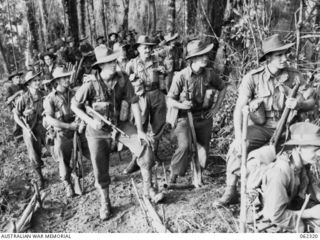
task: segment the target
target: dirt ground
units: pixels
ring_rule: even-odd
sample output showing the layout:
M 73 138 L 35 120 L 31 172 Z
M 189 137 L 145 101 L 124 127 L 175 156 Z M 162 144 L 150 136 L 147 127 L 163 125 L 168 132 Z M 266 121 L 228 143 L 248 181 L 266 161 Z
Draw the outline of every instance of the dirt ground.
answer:
M 131 157 L 129 150 L 121 151 L 121 162 L 117 154 L 112 154 L 110 164 L 111 184 L 110 188 L 113 210 L 111 219 L 102 222 L 99 218 L 99 197 L 95 190 L 91 162 L 84 161 L 84 170 L 85 194 L 71 199 L 66 197 L 63 185 L 59 179 L 58 164 L 50 156 L 44 159 L 45 163 L 43 170 L 47 182 L 45 190 L 48 194 L 43 203 L 43 208 L 38 210 L 32 219 L 30 232 L 57 232 L 64 233 L 68 232 L 85 233 L 115 232 L 124 233 L 135 233 L 156 232 L 152 225 L 148 223 L 138 203 L 131 184 L 131 178 L 133 178 L 138 188 L 139 193 L 142 194 L 142 186 L 141 177 L 139 172 L 125 177 L 122 172 L 130 161 Z M 171 232 L 194 233 L 229 232 L 238 232 L 239 203 L 228 208 L 217 209 L 212 206 L 213 201 L 223 195 L 225 179 L 225 162 L 218 156 L 219 150 L 212 147 L 211 156 L 208 160 L 208 166 L 203 173 L 204 186 L 198 189 L 188 190 L 173 190 L 167 191 L 165 200 L 154 207 Z M 26 155 L 26 148 L 23 142 L 16 143 L 11 136 L 13 121 L 11 114 L 2 104 L 0 110 L 0 205 L 0 231 L 5 233 L 13 220 L 17 220 L 33 195 L 33 190 L 29 181 L 36 177 Z M 169 170 L 170 159 L 174 151 L 174 143 L 162 141 L 159 148 L 159 157 L 164 163 L 166 170 L 166 175 L 169 176 Z M 165 181 L 163 169 L 160 165 L 156 168 L 158 185 L 162 187 Z M 178 179 L 178 183 L 192 183 L 190 170 L 187 175 Z M 219 138 L 225 136 L 215 136 Z

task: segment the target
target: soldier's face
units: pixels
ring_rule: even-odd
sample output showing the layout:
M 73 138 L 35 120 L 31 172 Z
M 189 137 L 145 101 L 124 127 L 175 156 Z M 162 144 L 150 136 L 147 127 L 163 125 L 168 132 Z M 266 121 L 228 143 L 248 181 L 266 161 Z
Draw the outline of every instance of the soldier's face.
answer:
M 52 64 L 52 58 L 49 56 L 45 56 L 44 58 L 45 64 L 49 66 L 50 65 Z
M 306 146 L 300 146 L 299 151 L 302 159 L 305 164 L 315 164 L 318 160 L 319 162 L 320 156 L 320 147 L 318 146 L 313 146 L 310 145 Z
M 64 90 L 68 88 L 69 88 L 70 84 L 70 77 L 62 77 L 64 78 L 60 78 L 58 81 L 58 85 L 60 85 L 63 89 Z
M 102 79 L 106 81 L 108 80 L 115 74 L 116 70 L 116 61 L 111 62 L 102 64 L 101 65 L 101 70 L 100 75 Z
M 146 58 L 150 57 L 151 51 L 151 50 L 150 46 L 146 45 L 139 45 L 138 50 L 139 54 L 141 58 Z
M 30 86 L 29 84 L 30 87 L 38 90 L 39 88 L 40 90 L 41 82 L 39 77 L 35 77 L 32 81 L 31 79 Z
M 192 61 L 192 67 L 196 70 L 206 67 L 208 63 L 208 57 L 207 55 L 203 55 L 201 56 L 195 57 Z
M 19 79 L 21 79 L 19 75 L 15 76 L 12 78 L 12 80 L 13 84 L 17 85 L 20 84 L 21 80 Z
M 280 70 L 286 67 L 287 65 L 287 50 L 283 50 L 285 51 L 274 52 L 276 53 L 271 54 L 269 61 L 269 65 L 273 66 L 273 67 L 278 69 Z

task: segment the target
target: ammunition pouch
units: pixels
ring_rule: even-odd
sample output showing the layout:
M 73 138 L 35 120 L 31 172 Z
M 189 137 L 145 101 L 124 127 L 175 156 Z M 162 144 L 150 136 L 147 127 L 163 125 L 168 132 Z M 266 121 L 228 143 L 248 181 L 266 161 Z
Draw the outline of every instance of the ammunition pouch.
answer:
M 262 100 L 258 99 L 251 101 L 249 105 L 249 109 L 250 109 L 249 115 L 253 123 L 254 123 L 257 125 L 264 125 L 266 122 L 266 116 L 264 103 Z

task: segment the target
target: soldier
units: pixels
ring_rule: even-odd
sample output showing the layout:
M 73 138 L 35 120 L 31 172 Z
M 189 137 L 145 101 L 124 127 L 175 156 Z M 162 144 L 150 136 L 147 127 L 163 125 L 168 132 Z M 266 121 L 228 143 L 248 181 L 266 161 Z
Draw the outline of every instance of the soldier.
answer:
M 139 104 L 141 112 L 144 132 L 147 132 L 149 123 L 150 123 L 153 135 L 158 135 L 164 126 L 166 114 L 166 108 L 165 95 L 160 90 L 160 83 L 159 79 L 160 75 L 165 74 L 165 68 L 157 57 L 151 55 L 151 49 L 155 44 L 149 40 L 148 36 L 141 35 L 137 41 L 139 56 L 132 60 L 128 63 L 126 72 L 130 75 L 129 79 L 132 83 L 135 90 L 135 94 L 139 96 Z M 130 173 L 137 169 L 135 161 L 133 159 L 124 173 Z M 157 146 L 156 141 L 153 146 Z
M 315 232 L 320 232 L 320 178 L 319 174 L 320 160 L 320 128 L 313 124 L 305 122 L 295 123 L 290 127 L 291 139 L 284 144 L 290 148 L 278 155 L 275 162 L 270 164 L 265 172 L 263 173 L 261 191 L 262 189 L 262 198 L 263 206 L 262 213 L 265 219 L 271 220 L 271 223 L 286 231 L 295 232 L 298 225 L 298 232 L 303 232 L 307 230 L 306 224 L 313 226 Z M 301 212 L 300 210 L 306 194 L 311 194 L 310 199 L 305 210 Z M 301 213 L 301 218 L 298 217 Z
M 167 35 L 164 37 L 164 41 L 165 47 L 155 53 L 157 54 L 164 59 L 163 61 L 167 72 L 167 76 L 165 78 L 165 91 L 168 92 L 170 88 L 172 81 L 174 73 L 174 72 L 179 71 L 181 70 L 182 62 L 182 58 L 183 50 L 177 46 L 177 41 L 179 34 L 177 33 L 172 35 Z
M 81 59 L 81 53 L 77 47 L 76 47 L 74 38 L 70 36 L 68 37 L 67 37 L 66 41 L 68 44 L 67 48 L 66 49 L 66 61 L 67 63 L 71 63 L 73 65 L 78 61 Z
M 43 188 L 44 186 L 44 178 L 41 169 L 44 165 L 44 164 L 41 158 L 41 153 L 42 147 L 41 143 L 44 143 L 45 131 L 42 125 L 42 114 L 43 110 L 42 103 L 42 99 L 43 95 L 40 91 L 40 72 L 36 73 L 31 71 L 28 71 L 25 77 L 25 83 L 28 89 L 17 101 L 16 106 L 13 111 L 14 115 L 14 119 L 18 125 L 22 128 L 23 132 L 23 138 L 27 148 L 29 158 L 32 163 L 35 170 L 39 177 L 40 181 L 40 187 Z
M 55 136 L 54 141 L 54 155 L 57 162 L 59 162 L 59 169 L 60 177 L 64 184 L 67 197 L 72 197 L 74 194 L 74 190 L 71 184 L 71 173 L 70 160 L 72 155 L 74 131 L 78 131 L 79 124 L 75 122 L 75 118 L 73 113 L 70 108 L 72 95 L 69 88 L 70 84 L 70 76 L 74 73 L 71 71 L 67 72 L 62 68 L 57 68 L 53 74 L 53 79 L 47 81 L 46 83 L 55 83 L 56 87 L 52 91 L 45 99 L 43 103 L 45 120 L 44 118 L 44 127 L 47 129 L 51 127 L 53 128 L 51 133 Z M 82 141 L 82 152 L 88 159 L 89 155 L 86 141 Z
M 118 52 L 117 65 L 119 67 L 119 71 L 125 72 L 126 70 L 127 65 L 129 61 L 127 57 L 127 52 L 128 44 L 124 42 L 118 42 L 114 44 L 113 49 L 114 52 Z
M 240 155 L 234 152 L 241 153 L 241 140 L 242 110 L 245 105 L 250 104 L 252 110 L 261 104 L 265 110 L 266 122 L 258 122 L 248 127 L 248 134 L 247 138 L 248 142 L 248 153 L 268 143 L 274 132 L 285 106 L 291 109 L 302 111 L 308 111 L 314 108 L 315 102 L 313 96 L 309 96 L 306 100 L 302 95 L 306 86 L 303 78 L 297 70 L 287 66 L 287 52 L 295 43 L 283 44 L 277 34 L 263 40 L 262 45 L 263 54 L 259 62 L 267 61 L 265 65 L 257 69 L 250 72 L 244 76 L 239 89 L 239 95 L 234 112 L 234 119 L 235 139 L 229 149 L 227 161 L 227 179 L 226 177 L 227 186 L 224 194 L 219 200 L 215 202 L 216 206 L 234 203 L 238 201 L 236 186 L 239 176 L 240 164 L 241 160 L 236 156 Z M 300 96 L 296 98 L 287 98 L 289 91 L 296 83 L 300 83 Z
M 118 42 L 118 38 L 119 38 L 118 34 L 114 32 L 113 32 L 108 35 L 109 39 L 109 48 L 112 49 L 113 49 L 113 47 L 114 43 Z
M 190 135 L 187 125 L 187 110 L 191 110 L 193 116 L 196 135 L 198 143 L 206 150 L 206 155 L 208 152 L 212 126 L 212 119 L 218 111 L 224 98 L 226 90 L 225 84 L 214 72 L 212 68 L 207 68 L 208 64 L 208 53 L 213 49 L 213 44 L 208 45 L 199 40 L 194 40 L 187 45 L 187 53 L 186 60 L 190 60 L 188 66 L 179 72 L 174 76 L 172 84 L 168 94 L 168 108 L 172 107 L 179 109 L 176 125 L 173 132 L 178 142 L 178 147 L 172 157 L 171 163 L 171 167 L 170 183 L 176 183 L 178 175 L 183 176 L 190 161 L 188 157 L 189 153 Z M 213 105 L 214 93 L 214 89 L 219 91 L 217 103 Z M 190 96 L 188 101 L 187 95 Z
M 55 61 L 56 56 L 53 54 L 49 52 L 47 52 L 43 54 L 43 57 L 45 64 L 43 68 L 43 73 L 42 73 L 45 79 L 50 79 L 52 78 L 52 74 L 55 69 L 57 66 L 56 62 Z
M 24 93 L 25 87 L 22 83 L 21 76 L 22 74 L 23 76 L 23 72 L 13 71 L 8 77 L 9 84 L 5 84 L 5 100 L 7 105 L 9 106 L 10 110 L 12 110 L 15 105 L 15 103 L 19 96 L 20 96 Z M 16 121 L 14 124 L 13 135 L 13 136 L 16 140 L 21 137 L 22 137 L 22 130 L 20 126 L 16 124 Z
M 93 52 L 94 49 L 91 44 L 87 41 L 88 37 L 89 36 L 82 35 L 79 40 L 80 43 L 79 50 L 82 55 L 86 55 L 91 52 Z
M 145 133 L 142 126 L 140 112 L 138 103 L 138 99 L 134 94 L 132 86 L 125 73 L 116 71 L 116 65 L 117 53 L 108 55 L 106 51 L 96 56 L 97 62 L 92 66 L 101 68 L 94 74 L 85 75 L 83 84 L 77 92 L 72 100 L 72 104 L 71 108 L 87 125 L 86 132 L 95 179 L 95 185 L 100 194 L 101 199 L 100 218 L 104 220 L 108 219 L 111 214 L 111 207 L 109 195 L 109 186 L 110 182 L 109 169 L 109 156 L 111 149 L 111 128 L 103 123 L 92 110 L 91 111 L 84 110 L 86 102 L 94 110 L 105 117 L 108 116 L 121 129 L 131 137 L 128 138 L 122 135 L 118 136 L 118 141 L 122 143 L 130 149 L 138 158 L 137 162 L 140 167 L 143 180 L 144 195 L 156 202 L 163 198 L 163 194 L 156 194 L 155 190 L 152 186 L 151 169 L 153 165 L 154 158 L 153 153 L 149 145 L 150 140 Z M 129 108 L 130 103 L 135 120 L 136 128 L 128 122 L 128 112 L 125 110 Z

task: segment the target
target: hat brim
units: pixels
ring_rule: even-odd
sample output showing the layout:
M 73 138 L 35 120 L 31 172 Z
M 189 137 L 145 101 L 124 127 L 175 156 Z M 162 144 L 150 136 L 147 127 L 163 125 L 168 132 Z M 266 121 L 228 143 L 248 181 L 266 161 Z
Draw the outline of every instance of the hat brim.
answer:
M 89 38 L 87 37 L 89 36 L 82 38 L 79 39 L 79 41 L 83 41 Z
M 8 77 L 7 81 L 10 81 L 13 77 L 18 76 L 22 76 L 23 74 L 23 72 L 17 72 L 16 74 L 10 75 Z
M 175 40 L 179 37 L 179 34 L 177 33 L 175 34 L 171 37 L 165 40 L 167 44 L 168 43 L 172 41 Z
M 211 51 L 214 45 L 213 43 L 212 43 L 207 46 L 207 47 L 200 51 L 196 53 L 186 56 L 186 59 L 190 59 L 190 58 L 203 55 Z
M 22 84 L 25 84 L 31 81 L 32 80 L 36 77 L 40 75 L 42 73 L 40 72 L 37 73 L 29 78 L 28 80 L 24 80 L 24 83 Z
M 294 45 L 296 44 L 294 43 L 288 43 L 290 44 L 285 44 L 284 46 L 268 51 L 262 55 L 259 59 L 259 62 L 262 62 L 266 60 L 266 56 L 271 53 L 281 51 L 286 50 L 290 48 Z
M 297 145 L 304 146 L 308 145 L 315 146 L 320 146 L 320 139 L 313 139 L 308 140 L 290 140 L 283 144 L 286 145 Z
M 112 54 L 111 54 L 107 56 L 100 59 L 93 64 L 92 63 L 92 67 L 94 67 L 100 64 L 111 62 L 116 60 L 118 56 L 118 53 L 114 53 Z

